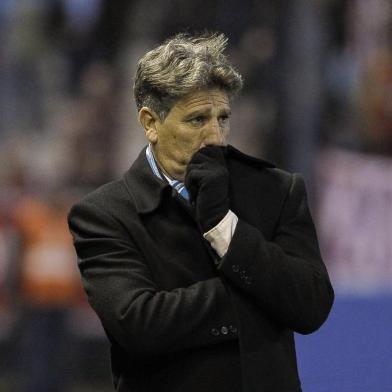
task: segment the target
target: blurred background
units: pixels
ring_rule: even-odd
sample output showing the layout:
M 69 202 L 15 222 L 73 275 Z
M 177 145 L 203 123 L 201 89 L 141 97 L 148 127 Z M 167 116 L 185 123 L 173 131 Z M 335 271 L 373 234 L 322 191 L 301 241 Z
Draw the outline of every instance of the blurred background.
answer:
M 229 38 L 228 54 L 245 79 L 244 91 L 233 103 L 231 143 L 243 151 L 272 161 L 284 169 L 302 172 L 306 179 L 312 211 L 317 225 L 322 251 L 336 291 L 336 303 L 326 324 L 312 336 L 296 336 L 300 371 L 304 392 L 392 392 L 392 4 L 390 0 L 240 0 L 181 1 L 177 0 L 0 0 L 0 391 L 67 392 L 112 391 L 108 347 L 98 320 L 89 307 L 80 285 L 75 256 L 65 219 L 70 205 L 92 189 L 123 174 L 145 144 L 144 135 L 138 124 L 131 89 L 136 63 L 142 54 L 176 32 L 208 29 L 223 31 Z

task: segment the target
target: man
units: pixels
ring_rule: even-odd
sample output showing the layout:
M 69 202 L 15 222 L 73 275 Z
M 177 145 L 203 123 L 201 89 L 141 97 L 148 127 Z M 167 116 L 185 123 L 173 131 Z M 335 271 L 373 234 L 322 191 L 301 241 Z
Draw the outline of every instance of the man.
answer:
M 234 70 L 223 53 L 227 39 L 222 35 L 212 34 L 201 36 L 178 35 L 148 53 L 139 61 L 134 84 L 134 92 L 140 120 L 149 143 L 122 179 L 105 185 L 87 196 L 70 211 L 69 222 L 78 256 L 83 283 L 91 305 L 98 315 L 110 341 L 114 386 L 119 391 L 185 391 L 242 392 L 260 391 L 277 392 L 301 390 L 297 370 L 293 331 L 305 334 L 317 330 L 326 319 L 333 301 L 333 290 L 319 252 L 315 230 L 308 210 L 303 179 L 300 175 L 287 173 L 266 162 L 246 155 L 225 143 L 229 132 L 230 99 L 242 86 L 241 76 Z

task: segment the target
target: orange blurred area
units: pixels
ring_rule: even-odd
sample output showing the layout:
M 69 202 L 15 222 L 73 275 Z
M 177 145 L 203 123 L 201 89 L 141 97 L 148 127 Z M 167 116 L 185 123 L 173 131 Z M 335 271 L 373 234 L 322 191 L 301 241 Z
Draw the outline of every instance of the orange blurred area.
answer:
M 57 200 L 55 204 L 51 205 L 39 199 L 29 198 L 24 198 L 15 206 L 14 217 L 15 226 L 21 236 L 20 273 L 20 294 L 24 302 L 34 306 L 61 307 L 72 306 L 83 298 L 78 270 L 75 262 L 72 262 L 75 258 L 72 240 L 67 224 L 67 214 L 70 207 L 69 203 L 63 203 L 59 204 Z

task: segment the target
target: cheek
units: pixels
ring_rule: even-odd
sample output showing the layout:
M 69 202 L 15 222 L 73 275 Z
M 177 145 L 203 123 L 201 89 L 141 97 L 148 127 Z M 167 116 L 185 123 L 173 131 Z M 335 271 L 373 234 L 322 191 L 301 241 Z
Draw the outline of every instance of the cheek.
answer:
M 202 140 L 202 136 L 200 132 L 193 130 L 187 130 L 174 135 L 173 136 L 173 141 L 180 150 L 184 153 L 193 153 L 195 149 L 197 149 L 199 145 L 200 145 Z
M 199 132 L 192 130 L 194 134 L 188 134 L 183 137 L 178 137 L 177 148 L 177 153 L 178 161 L 181 161 L 182 164 L 187 165 L 191 159 L 194 154 L 199 150 L 202 145 L 203 141 L 203 137 Z
M 230 121 L 227 121 L 223 124 L 222 125 L 221 130 L 224 135 L 228 135 L 230 131 Z
M 189 130 L 178 129 L 176 132 L 168 132 L 161 140 L 161 151 L 170 159 L 179 163 L 183 164 L 187 164 L 193 154 L 197 149 L 199 144 L 198 140 L 198 135 L 189 131 Z
M 230 127 L 229 125 L 225 127 L 224 128 L 222 134 L 223 134 L 225 141 L 226 141 L 229 136 L 230 132 Z

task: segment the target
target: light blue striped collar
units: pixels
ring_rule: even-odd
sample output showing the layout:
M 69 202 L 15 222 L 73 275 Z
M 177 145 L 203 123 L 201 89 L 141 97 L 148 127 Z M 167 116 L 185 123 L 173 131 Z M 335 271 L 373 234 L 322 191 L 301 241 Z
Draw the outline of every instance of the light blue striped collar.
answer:
M 163 180 L 156 163 L 152 150 L 151 144 L 150 143 L 147 147 L 146 152 L 146 156 L 149 164 L 155 176 L 156 176 L 162 180 Z

